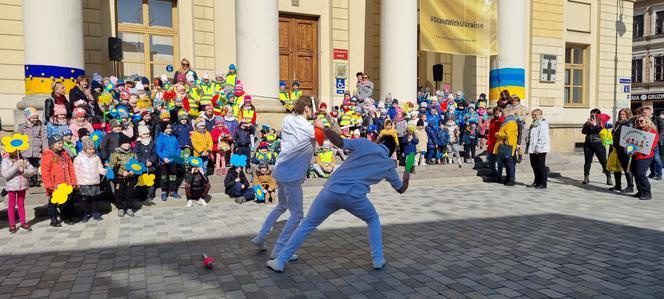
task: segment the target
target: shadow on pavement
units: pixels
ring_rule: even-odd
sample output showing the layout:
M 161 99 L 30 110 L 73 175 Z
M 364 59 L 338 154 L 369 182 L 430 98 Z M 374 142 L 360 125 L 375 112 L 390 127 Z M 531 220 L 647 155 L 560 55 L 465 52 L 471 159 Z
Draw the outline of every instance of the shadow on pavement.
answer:
M 73 251 L 48 251 L 38 254 L 20 254 L 0 256 L 0 296 L 42 293 L 53 297 L 126 296 L 159 298 L 174 295 L 215 297 L 237 295 L 252 298 L 302 296 L 347 297 L 357 293 L 369 297 L 410 296 L 450 297 L 503 295 L 536 298 L 567 296 L 575 298 L 595 296 L 657 298 L 664 298 L 664 232 L 556 214 L 496 218 L 452 220 L 383 226 L 384 249 L 388 264 L 381 272 L 372 270 L 365 227 L 315 231 L 298 253 L 301 260 L 287 264 L 286 273 L 274 273 L 265 267 L 266 254 L 258 252 L 249 242 L 249 236 L 222 238 L 207 238 L 189 241 L 178 240 L 157 243 Z M 218 260 L 213 270 L 203 269 L 201 256 L 204 252 Z M 88 241 L 103 243 L 105 234 L 101 232 Z M 275 239 L 280 228 L 276 228 L 269 241 Z

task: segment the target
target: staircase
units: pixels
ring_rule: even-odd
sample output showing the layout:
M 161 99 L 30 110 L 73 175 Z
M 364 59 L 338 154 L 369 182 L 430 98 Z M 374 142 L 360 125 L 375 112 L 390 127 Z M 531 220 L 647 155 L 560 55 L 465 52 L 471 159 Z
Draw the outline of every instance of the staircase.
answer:
M 455 165 L 429 165 L 416 167 L 415 172 L 411 177 L 410 187 L 439 185 L 447 187 L 462 184 L 475 184 L 482 183 L 489 171 L 485 162 L 479 161 L 474 164 L 462 164 L 462 169 Z M 549 154 L 546 159 L 550 177 L 558 176 L 564 172 L 582 172 L 583 156 L 578 154 Z M 47 200 L 43 187 L 30 189 L 26 197 L 26 216 L 30 219 L 47 215 L 46 206 Z M 210 176 L 211 187 L 210 194 L 212 196 L 211 205 L 226 204 L 233 202 L 224 192 L 223 177 L 217 176 Z M 305 196 L 312 197 L 318 193 L 327 180 L 322 178 L 307 179 L 303 185 Z M 517 180 L 521 182 L 530 182 L 533 173 L 526 155 L 523 160 L 516 168 Z M 161 192 L 157 189 L 155 201 L 156 205 L 147 208 L 185 205 L 185 199 L 177 200 L 170 199 L 166 202 L 162 202 L 159 198 Z M 114 199 L 111 193 L 101 195 L 105 200 L 101 206 L 101 212 L 109 213 L 114 207 L 109 203 Z M 7 219 L 6 204 L 0 209 L 0 219 Z M 373 188 L 391 188 L 388 183 L 383 182 Z M 402 175 L 404 167 L 400 166 L 397 171 Z M 0 186 L 4 186 L 5 181 L 1 178 Z M 182 186 L 180 193 L 184 197 L 184 191 Z M 484 155 L 477 158 L 483 160 Z M 600 166 L 596 162 L 595 169 Z M 479 189 L 485 185 L 478 185 Z

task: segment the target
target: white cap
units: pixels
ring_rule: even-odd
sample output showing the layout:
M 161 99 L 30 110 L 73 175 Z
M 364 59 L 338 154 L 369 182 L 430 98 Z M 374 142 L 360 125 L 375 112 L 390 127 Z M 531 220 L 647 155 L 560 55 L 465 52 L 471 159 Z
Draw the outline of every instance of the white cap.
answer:
M 160 78 L 162 82 L 162 83 L 168 81 L 168 78 L 166 74 L 162 74 L 160 77 Z
M 195 81 L 194 77 L 192 73 L 188 73 L 187 72 L 186 79 L 189 82 L 193 82 Z
M 202 79 L 205 80 L 209 80 L 209 74 L 206 72 L 205 71 L 202 75 Z

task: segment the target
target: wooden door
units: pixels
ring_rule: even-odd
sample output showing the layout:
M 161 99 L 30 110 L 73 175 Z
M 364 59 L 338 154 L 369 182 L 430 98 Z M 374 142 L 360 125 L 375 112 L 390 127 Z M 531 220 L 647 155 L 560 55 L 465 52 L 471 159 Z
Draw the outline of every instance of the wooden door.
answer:
M 293 81 L 298 80 L 302 89 L 304 94 L 318 97 L 318 21 L 316 18 L 300 16 L 286 15 L 281 15 L 279 21 L 280 72 L 280 80 L 285 81 L 289 90 Z

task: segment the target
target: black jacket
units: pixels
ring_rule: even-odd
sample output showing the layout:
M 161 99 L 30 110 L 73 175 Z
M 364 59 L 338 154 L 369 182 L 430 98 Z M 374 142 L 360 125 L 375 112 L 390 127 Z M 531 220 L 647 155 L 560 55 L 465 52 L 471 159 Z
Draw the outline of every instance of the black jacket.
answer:
M 225 189 L 225 193 L 231 195 L 229 194 L 235 184 L 235 179 L 239 176 L 241 185 L 242 183 L 247 188 L 249 188 L 250 184 L 245 175 L 244 171 L 238 174 L 238 173 L 234 167 L 231 167 L 228 172 L 226 177 L 224 181 Z
M 599 136 L 600 131 L 602 130 L 601 126 L 597 125 L 593 126 L 589 123 L 591 122 L 587 122 L 583 125 L 582 132 L 582 133 L 586 135 L 585 140 L 586 143 L 602 142 Z
M 51 117 L 54 115 L 54 109 L 55 105 L 54 100 L 56 97 L 54 93 L 52 93 L 50 98 L 49 98 L 45 100 L 44 109 L 44 121 L 42 122 L 46 123 L 50 122 Z M 70 101 L 68 101 L 65 97 L 65 105 L 67 112 L 67 118 L 71 120 L 72 114 L 72 106 Z
M 99 155 L 102 161 L 105 162 L 109 159 L 111 155 L 119 145 L 119 135 L 123 133 L 110 132 L 104 136 L 101 142 L 99 150 Z
M 78 101 L 81 100 L 85 101 L 88 105 L 84 109 L 86 110 L 86 114 L 89 118 L 91 123 L 99 123 L 103 122 L 103 115 L 101 110 L 97 102 L 98 93 L 94 90 L 91 90 L 92 97 L 96 100 L 90 101 L 82 90 L 78 86 L 74 86 L 69 93 L 69 101 L 74 109 L 75 108 L 74 104 Z
M 197 199 L 201 198 L 206 195 L 206 189 L 210 190 L 208 185 L 209 179 L 204 175 L 197 171 L 195 173 L 191 173 L 189 170 L 185 176 L 185 186 L 187 193 L 188 199 Z
M 137 140 L 134 150 L 134 154 L 135 153 L 139 162 L 146 164 L 148 161 L 152 163 L 152 166 L 148 167 L 149 172 L 155 172 L 158 161 L 158 157 L 155 150 L 155 145 L 154 141 L 150 142 L 147 146 Z

